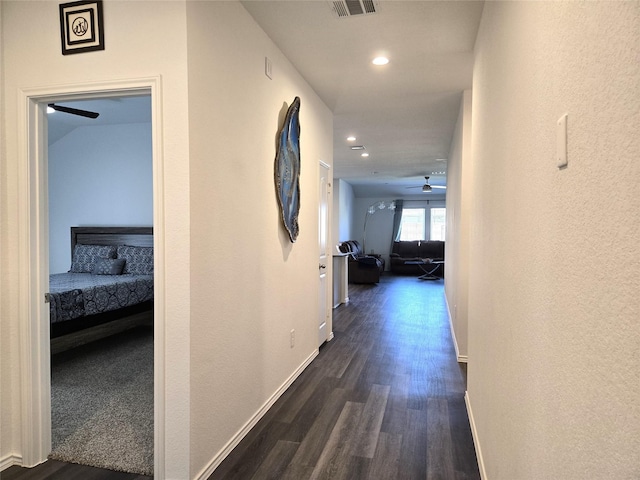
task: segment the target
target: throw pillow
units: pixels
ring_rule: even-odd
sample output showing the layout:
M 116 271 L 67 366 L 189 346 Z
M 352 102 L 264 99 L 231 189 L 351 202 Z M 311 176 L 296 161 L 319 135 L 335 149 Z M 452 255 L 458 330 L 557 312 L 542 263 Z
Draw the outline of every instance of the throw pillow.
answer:
M 96 263 L 93 269 L 92 273 L 96 275 L 121 275 L 123 271 L 125 264 L 125 259 L 120 259 L 100 258 Z
M 126 260 L 123 273 L 126 274 L 153 275 L 154 270 L 153 247 L 123 246 L 118 246 L 117 251 L 117 258 L 121 258 Z
M 70 272 L 75 273 L 91 273 L 97 261 L 102 258 L 116 258 L 116 247 L 107 245 L 97 245 L 77 244 L 75 247 Z

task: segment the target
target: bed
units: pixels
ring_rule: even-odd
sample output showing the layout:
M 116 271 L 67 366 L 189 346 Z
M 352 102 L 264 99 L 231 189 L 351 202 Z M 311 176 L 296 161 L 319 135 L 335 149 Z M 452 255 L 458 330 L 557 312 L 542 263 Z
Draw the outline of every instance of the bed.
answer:
M 71 245 L 72 261 L 69 273 L 50 274 L 49 294 L 51 333 L 53 339 L 95 327 L 110 324 L 125 325 L 153 321 L 153 227 L 71 227 Z

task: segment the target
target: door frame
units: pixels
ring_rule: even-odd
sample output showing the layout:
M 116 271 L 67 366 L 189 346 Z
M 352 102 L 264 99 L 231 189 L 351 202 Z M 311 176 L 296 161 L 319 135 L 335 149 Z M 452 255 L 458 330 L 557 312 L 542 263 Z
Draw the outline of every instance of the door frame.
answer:
M 327 257 L 326 272 L 326 291 L 324 296 L 325 302 L 326 337 L 326 341 L 331 341 L 334 336 L 332 325 L 332 306 L 333 276 L 332 272 L 333 266 L 333 258 L 332 254 L 333 250 L 329 247 L 332 237 L 332 169 L 330 165 L 322 160 L 318 160 L 318 172 L 325 170 L 327 175 L 326 188 L 327 193 L 326 218 L 326 236 L 325 240 L 326 244 L 325 253 Z M 322 201 L 322 192 L 318 191 L 318 207 Z M 320 217 L 320 208 L 318 208 L 318 223 L 319 225 Z
M 55 101 L 72 100 L 143 94 L 151 94 L 154 246 L 156 258 L 164 258 L 164 186 L 162 144 L 161 77 L 146 78 L 23 89 L 19 91 L 18 119 L 19 151 L 18 194 L 19 204 L 19 269 L 18 274 L 19 304 L 20 366 L 22 409 L 21 415 L 22 441 L 22 466 L 34 466 L 45 461 L 51 450 L 51 404 L 49 322 L 48 306 L 44 301 L 44 294 L 48 291 L 49 257 L 48 232 L 48 173 L 46 115 L 46 104 Z M 154 268 L 154 477 L 164 479 L 165 439 L 165 313 L 164 309 L 165 287 L 164 262 L 156 262 Z

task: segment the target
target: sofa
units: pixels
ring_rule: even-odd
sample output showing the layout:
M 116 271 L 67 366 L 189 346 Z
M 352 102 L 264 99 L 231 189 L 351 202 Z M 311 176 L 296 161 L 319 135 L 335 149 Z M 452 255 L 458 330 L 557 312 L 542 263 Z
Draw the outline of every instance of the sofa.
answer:
M 349 240 L 338 245 L 338 249 L 341 253 L 345 253 L 349 255 L 348 266 L 348 279 L 349 283 L 366 283 L 370 284 L 379 282 L 380 276 L 384 270 L 385 266 L 385 261 L 378 255 L 366 255 L 363 251 L 361 246 L 357 240 Z
M 445 257 L 445 241 L 395 241 L 390 256 L 390 271 L 395 274 L 404 275 L 420 275 L 426 273 L 420 267 L 420 265 L 408 263 L 427 259 L 440 261 L 444 261 Z M 433 273 L 434 276 L 444 278 L 444 264 L 440 264 Z

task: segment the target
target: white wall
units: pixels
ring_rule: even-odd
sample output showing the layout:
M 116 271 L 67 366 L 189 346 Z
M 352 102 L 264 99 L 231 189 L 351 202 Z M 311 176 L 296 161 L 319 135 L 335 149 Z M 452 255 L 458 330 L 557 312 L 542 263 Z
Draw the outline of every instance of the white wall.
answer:
M 238 2 L 188 2 L 190 152 L 191 156 L 191 335 L 191 427 L 191 477 L 205 476 L 222 458 L 227 443 L 234 440 L 242 428 L 296 371 L 318 351 L 318 161 L 332 164 L 332 114 Z M 276 138 L 288 106 L 296 96 L 300 97 L 301 192 L 300 235 L 292 245 L 282 225 L 274 187 L 274 166 Z M 269 57 L 273 66 L 273 80 L 264 75 L 265 57 Z M 289 346 L 291 329 L 296 331 L 295 348 Z
M 333 245 L 337 245 L 341 242 L 352 239 L 352 222 L 353 206 L 355 199 L 352 186 L 342 179 L 335 179 L 333 183 L 334 184 L 333 195 L 333 227 L 332 231 L 333 235 Z
M 640 477 L 640 356 L 638 352 L 640 333 L 640 198 L 637 187 L 640 176 L 640 62 L 640 3 L 634 2 L 486 2 L 477 42 L 473 90 L 472 136 L 474 204 L 471 212 L 468 397 L 487 479 L 631 479 Z M 568 169 L 556 168 L 556 120 L 568 112 Z
M 471 90 L 466 90 L 463 95 L 458 118 L 451 146 L 447 166 L 447 230 L 445 274 L 445 290 L 456 353 L 458 361 L 467 362 L 468 350 L 468 286 L 469 250 L 469 214 L 473 201 L 472 183 L 471 126 Z
M 2 340 L 0 346 L 2 406 L 1 413 L 0 463 L 20 459 L 22 449 L 20 376 L 19 325 L 27 320 L 21 295 L 27 273 L 19 259 L 28 246 L 21 242 L 20 236 L 25 218 L 21 217 L 22 201 L 21 196 L 26 162 L 21 142 L 26 136 L 26 128 L 18 120 L 18 101 L 22 90 L 34 89 L 55 92 L 57 87 L 151 77 L 161 78 L 159 119 L 162 139 L 160 153 L 164 176 L 155 180 L 163 185 L 165 196 L 162 215 L 166 253 L 163 262 L 166 291 L 162 304 L 166 316 L 165 335 L 170 340 L 164 345 L 166 366 L 164 406 L 167 412 L 166 433 L 163 446 L 166 450 L 166 478 L 186 478 L 188 474 L 189 450 L 189 316 L 190 288 L 189 221 L 190 213 L 188 121 L 188 89 L 186 55 L 186 8 L 183 2 L 162 2 L 154 5 L 145 1 L 104 1 L 106 50 L 65 56 L 61 55 L 58 2 L 44 1 L 2 1 L 2 85 L 3 107 L 1 123 L 4 137 L 2 165 L 3 171 L 0 198 L 2 266 L 0 280 Z
M 356 240 L 366 249 L 366 253 L 371 253 L 380 254 L 385 260 L 385 268 L 389 270 L 389 255 L 391 248 L 391 240 L 393 228 L 393 222 L 394 212 L 385 208 L 384 210 L 377 210 L 375 214 L 367 216 L 366 239 L 364 233 L 364 224 L 367 213 L 368 207 L 373 204 L 382 201 L 388 205 L 389 201 L 396 199 L 392 198 L 356 198 L 353 203 L 352 230 L 353 238 L 344 240 Z
M 151 124 L 129 124 L 122 125 L 88 126 L 77 128 L 50 146 L 48 151 L 49 179 L 49 237 L 50 273 L 60 273 L 68 271 L 71 263 L 70 226 L 153 226 L 153 188 Z

